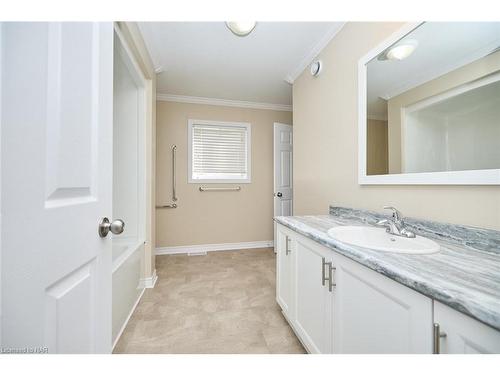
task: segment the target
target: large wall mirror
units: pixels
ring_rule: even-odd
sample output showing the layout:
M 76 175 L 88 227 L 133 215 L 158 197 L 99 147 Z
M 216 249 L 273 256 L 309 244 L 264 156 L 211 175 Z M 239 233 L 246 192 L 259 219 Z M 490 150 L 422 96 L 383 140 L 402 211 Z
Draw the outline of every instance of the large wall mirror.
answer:
M 359 184 L 500 184 L 500 22 L 427 22 L 408 25 L 361 59 L 359 65 Z

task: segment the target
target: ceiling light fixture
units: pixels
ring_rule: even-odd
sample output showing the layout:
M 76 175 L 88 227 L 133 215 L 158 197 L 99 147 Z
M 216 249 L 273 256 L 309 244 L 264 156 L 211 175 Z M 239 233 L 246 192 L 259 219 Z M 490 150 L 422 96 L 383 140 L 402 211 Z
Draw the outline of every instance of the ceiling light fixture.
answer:
M 418 41 L 411 39 L 409 40 L 405 40 L 393 46 L 379 56 L 378 60 L 402 60 L 410 56 L 418 46 Z
M 256 25 L 256 22 L 248 21 L 244 22 L 226 22 L 226 25 L 233 34 L 242 37 L 246 36 L 252 32 Z

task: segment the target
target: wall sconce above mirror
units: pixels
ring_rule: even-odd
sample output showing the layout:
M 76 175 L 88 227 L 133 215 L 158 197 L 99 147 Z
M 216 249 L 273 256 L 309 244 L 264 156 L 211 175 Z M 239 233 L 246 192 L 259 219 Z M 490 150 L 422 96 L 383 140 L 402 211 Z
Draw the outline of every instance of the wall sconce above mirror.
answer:
M 359 184 L 389 184 L 500 185 L 500 22 L 427 22 L 415 24 L 408 24 L 374 49 L 359 61 Z

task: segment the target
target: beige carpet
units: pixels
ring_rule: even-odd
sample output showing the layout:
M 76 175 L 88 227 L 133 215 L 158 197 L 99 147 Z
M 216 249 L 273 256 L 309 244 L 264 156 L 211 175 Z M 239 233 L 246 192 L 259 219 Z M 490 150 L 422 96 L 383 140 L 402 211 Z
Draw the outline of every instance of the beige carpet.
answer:
M 146 290 L 130 321 L 115 348 L 114 353 L 263 353 L 305 353 L 304 349 L 283 317 L 275 299 L 275 255 L 272 248 L 231 251 L 211 252 L 204 256 L 170 255 L 157 256 L 157 273 L 159 278 L 155 288 Z

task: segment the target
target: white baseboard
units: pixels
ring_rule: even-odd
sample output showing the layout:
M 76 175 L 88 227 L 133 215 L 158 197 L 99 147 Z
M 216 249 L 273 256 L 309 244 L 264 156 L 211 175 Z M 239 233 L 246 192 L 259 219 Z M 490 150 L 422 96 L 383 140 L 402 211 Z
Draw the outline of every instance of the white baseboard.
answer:
M 267 241 L 242 242 L 236 243 L 208 244 L 198 245 L 177 246 L 156 248 L 156 255 L 184 254 L 200 253 L 214 251 L 222 251 L 233 250 L 250 249 L 259 248 L 274 247 L 274 240 L 269 240 Z
M 140 301 L 144 293 L 145 289 L 143 288 L 141 292 L 133 306 L 129 314 L 125 320 L 113 343 L 112 347 L 112 351 L 113 351 L 115 347 L 127 325 L 132 315 Z
M 139 287 L 142 288 L 154 288 L 155 285 L 158 278 L 157 274 L 156 273 L 156 269 L 155 269 L 152 276 L 147 278 L 140 279 L 139 283 Z

